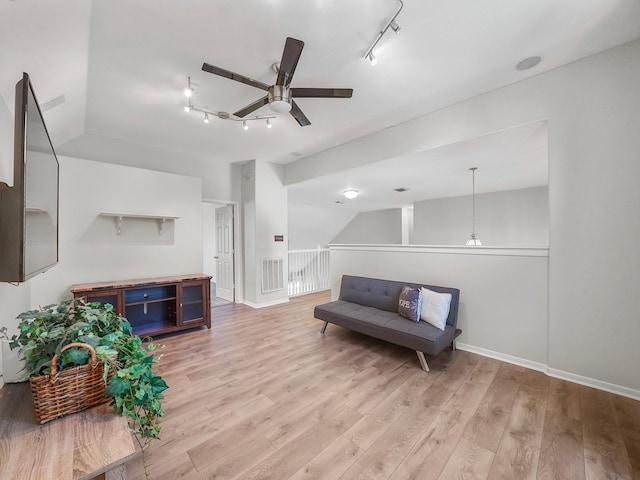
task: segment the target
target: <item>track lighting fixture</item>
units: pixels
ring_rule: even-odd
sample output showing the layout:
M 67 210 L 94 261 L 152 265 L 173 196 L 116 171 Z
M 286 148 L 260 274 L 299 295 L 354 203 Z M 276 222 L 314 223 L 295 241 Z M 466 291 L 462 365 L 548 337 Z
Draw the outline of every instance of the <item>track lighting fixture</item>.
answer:
M 188 113 L 192 111 L 203 113 L 203 120 L 205 124 L 210 124 L 210 115 L 217 117 L 223 120 L 229 120 L 235 122 L 242 122 L 244 131 L 249 129 L 248 122 L 257 120 L 266 121 L 267 128 L 272 128 L 273 126 L 270 119 L 277 118 L 273 115 L 263 115 L 250 117 L 240 118 L 235 117 L 226 112 L 218 112 L 202 107 L 197 106 L 192 103 L 192 100 L 194 92 L 191 82 L 190 77 L 188 77 L 188 86 L 184 91 L 188 98 L 188 104 L 183 109 Z M 189 90 L 190 95 L 186 94 Z
M 374 65 L 378 62 L 373 54 L 373 50 L 377 45 L 389 28 L 390 28 L 397 34 L 400 32 L 401 28 L 396 22 L 396 18 L 401 11 L 403 7 L 403 0 L 398 0 L 400 6 L 396 12 L 387 23 L 385 27 L 380 31 L 375 39 L 366 51 L 363 57 L 371 62 L 371 65 Z

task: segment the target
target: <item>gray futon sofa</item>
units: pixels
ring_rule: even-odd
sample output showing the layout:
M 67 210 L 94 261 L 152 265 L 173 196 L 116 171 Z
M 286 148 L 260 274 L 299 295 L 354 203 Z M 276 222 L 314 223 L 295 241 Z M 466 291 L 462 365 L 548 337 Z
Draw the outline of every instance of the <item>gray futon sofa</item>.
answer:
M 347 275 L 343 275 L 338 300 L 316 306 L 314 310 L 314 317 L 325 322 L 322 331 L 323 335 L 329 322 L 391 343 L 415 350 L 423 369 L 428 372 L 429 370 L 424 354 L 435 356 L 450 345 L 455 351 L 455 338 L 462 332 L 457 328 L 457 319 L 460 290 L 452 288 L 370 278 Z M 424 287 L 439 293 L 448 293 L 452 295 L 449 312 L 444 331 L 424 321 L 414 322 L 398 315 L 398 303 L 401 290 L 406 286 L 417 288 Z

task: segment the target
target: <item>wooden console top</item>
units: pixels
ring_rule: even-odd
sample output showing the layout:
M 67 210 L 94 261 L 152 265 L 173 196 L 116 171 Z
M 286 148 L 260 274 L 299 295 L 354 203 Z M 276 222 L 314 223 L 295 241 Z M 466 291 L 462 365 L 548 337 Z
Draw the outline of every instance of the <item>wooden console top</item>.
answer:
M 178 283 L 191 280 L 197 280 L 210 279 L 213 277 L 202 274 L 192 274 L 190 275 L 185 275 L 158 277 L 126 280 L 105 282 L 101 282 L 78 284 L 72 286 L 71 291 L 73 294 L 77 291 L 87 292 L 105 289 L 119 289 L 143 286 L 148 286 L 171 283 Z
M 103 405 L 54 420 L 42 425 L 36 420 L 29 383 L 5 384 L 0 391 L 0 479 L 33 479 L 88 480 L 105 473 L 105 478 L 124 479 L 126 475 L 125 463 L 138 455 L 126 418 L 114 413 L 111 406 Z

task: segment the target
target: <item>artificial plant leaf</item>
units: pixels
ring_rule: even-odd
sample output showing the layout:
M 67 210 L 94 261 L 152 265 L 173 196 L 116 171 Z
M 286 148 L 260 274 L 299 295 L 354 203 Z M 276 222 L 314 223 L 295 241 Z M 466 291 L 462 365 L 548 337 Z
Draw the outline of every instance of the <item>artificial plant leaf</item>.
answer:
M 130 389 L 131 383 L 127 380 L 125 380 L 115 375 L 111 382 L 107 386 L 105 392 L 106 395 L 111 396 L 120 395 L 124 393 Z
M 82 348 L 72 348 L 63 352 L 63 357 L 66 363 L 72 363 L 76 365 L 83 365 L 87 363 L 89 359 L 89 353 L 87 349 Z
M 155 393 L 158 393 L 163 391 L 169 388 L 169 387 L 164 380 L 164 379 L 158 376 L 154 376 L 150 378 L 149 382 L 152 387 L 152 391 Z

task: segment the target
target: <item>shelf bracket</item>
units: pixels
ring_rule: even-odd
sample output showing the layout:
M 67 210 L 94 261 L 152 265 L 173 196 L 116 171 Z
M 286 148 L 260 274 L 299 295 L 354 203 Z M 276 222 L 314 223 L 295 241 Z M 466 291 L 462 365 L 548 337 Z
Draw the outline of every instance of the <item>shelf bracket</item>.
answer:
M 165 222 L 166 224 L 167 220 L 166 218 L 162 218 L 158 220 L 159 224 L 159 235 L 162 235 L 164 230 Z
M 116 225 L 116 231 L 117 235 L 121 235 L 122 230 L 123 216 L 121 215 L 115 217 Z

